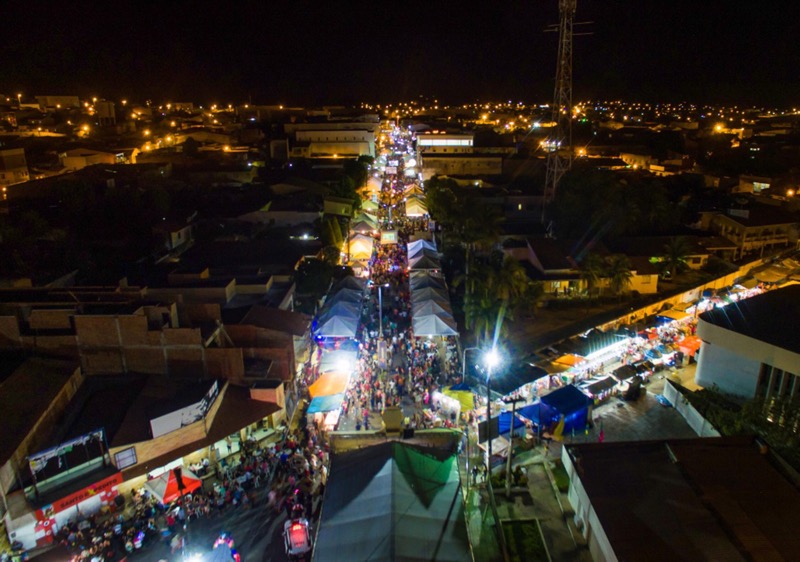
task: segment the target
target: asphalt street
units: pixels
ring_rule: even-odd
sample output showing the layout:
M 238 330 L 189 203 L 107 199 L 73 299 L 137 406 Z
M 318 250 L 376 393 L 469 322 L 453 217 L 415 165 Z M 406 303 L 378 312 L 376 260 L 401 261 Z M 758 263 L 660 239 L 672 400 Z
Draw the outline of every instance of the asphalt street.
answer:
M 266 497 L 269 487 L 263 487 L 255 491 L 255 500 L 251 508 L 229 507 L 225 512 L 196 520 L 189 523 L 189 536 L 186 550 L 187 554 L 196 553 L 204 555 L 203 562 L 216 561 L 210 555 L 214 542 L 221 532 L 229 533 L 235 542 L 235 546 L 241 556 L 242 562 L 284 562 L 288 560 L 284 549 L 282 532 L 287 513 L 282 510 L 278 515 L 267 504 Z M 164 560 L 171 562 L 178 562 L 184 560 L 179 553 L 171 553 L 169 541 L 151 544 L 132 554 L 128 559 L 133 562 L 157 562 Z M 312 537 L 316 529 L 312 526 Z

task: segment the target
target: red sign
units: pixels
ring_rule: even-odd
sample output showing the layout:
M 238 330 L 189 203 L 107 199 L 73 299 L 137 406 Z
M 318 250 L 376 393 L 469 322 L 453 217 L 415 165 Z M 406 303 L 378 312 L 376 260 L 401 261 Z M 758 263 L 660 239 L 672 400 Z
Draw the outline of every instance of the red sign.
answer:
M 100 496 L 102 504 L 108 504 L 117 494 L 116 487 L 124 481 L 121 472 L 117 472 L 110 476 L 91 485 L 52 503 L 53 504 L 44 507 L 36 512 L 36 518 L 40 521 L 52 518 L 55 514 L 75 506 L 86 500 L 95 496 Z

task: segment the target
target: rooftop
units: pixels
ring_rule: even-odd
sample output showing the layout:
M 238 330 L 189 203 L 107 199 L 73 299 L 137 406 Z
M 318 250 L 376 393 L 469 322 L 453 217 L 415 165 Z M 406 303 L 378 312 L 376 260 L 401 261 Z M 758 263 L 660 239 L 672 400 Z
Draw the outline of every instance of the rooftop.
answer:
M 776 470 L 751 437 L 730 437 L 659 441 L 569 445 L 568 452 L 617 558 L 623 560 L 675 561 L 680 560 L 791 560 L 800 552 L 800 538 L 796 516 L 800 507 L 800 492 Z
M 724 307 L 710 310 L 699 315 L 701 320 L 746 336 L 800 354 L 800 339 L 793 330 L 787 330 L 788 326 L 800 326 L 800 285 L 792 285 L 780 289 L 776 289 L 748 299 L 742 300 Z
M 0 380 L 0 410 L 3 414 L 3 429 L 0 433 L 0 464 L 7 462 L 48 409 L 55 398 L 79 366 L 77 360 L 48 359 L 32 357 L 25 360 L 20 364 L 17 359 L 12 358 L 16 366 L 8 376 Z M 7 355 L 1 355 L 0 359 L 5 359 Z

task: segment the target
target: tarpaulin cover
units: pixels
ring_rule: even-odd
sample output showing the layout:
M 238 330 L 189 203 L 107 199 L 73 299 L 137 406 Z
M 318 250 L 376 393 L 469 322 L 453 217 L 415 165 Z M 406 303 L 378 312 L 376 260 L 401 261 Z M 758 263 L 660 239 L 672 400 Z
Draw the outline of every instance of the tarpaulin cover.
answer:
M 344 393 L 324 396 L 320 396 L 313 398 L 307 410 L 307 414 L 324 413 L 339 409 L 342 405 L 344 398 Z
M 163 473 L 157 478 L 148 481 L 144 484 L 153 494 L 159 502 L 165 505 L 169 504 L 179 498 L 181 494 L 175 474 L 175 470 L 170 470 Z M 188 494 L 196 490 L 202 486 L 202 480 L 184 467 L 182 470 L 182 479 L 184 487 L 183 493 Z
M 308 387 L 309 393 L 313 398 L 320 396 L 328 396 L 343 393 L 346 389 L 350 376 L 350 372 L 332 371 L 322 374 L 313 384 Z
M 561 414 L 568 414 L 586 407 L 590 401 L 588 397 L 574 386 L 568 385 L 556 390 L 544 396 L 540 399 L 541 403 L 556 410 Z
M 701 347 L 702 341 L 698 336 L 687 336 L 677 344 L 680 349 L 686 354 L 693 355 Z
M 462 412 L 467 412 L 474 409 L 474 395 L 469 386 L 461 384 L 463 385 L 456 385 L 443 389 L 443 394 L 459 401 Z
M 504 435 L 510 431 L 511 424 L 512 412 L 501 412 L 498 422 L 499 426 L 499 434 Z M 518 428 L 524 427 L 524 422 L 515 416 L 514 419 L 514 427 L 515 433 Z
M 540 405 L 538 401 L 537 403 L 528 405 L 516 410 L 517 415 L 529 420 L 535 424 L 539 425 L 540 421 Z
M 334 455 L 324 497 L 313 561 L 354 560 L 420 562 L 434 560 L 441 562 L 464 562 L 472 560 L 464 515 L 456 457 L 445 451 L 426 449 L 402 442 L 388 442 Z
M 567 354 L 559 357 L 553 362 L 572 367 L 573 367 L 585 361 L 583 357 L 573 354 Z

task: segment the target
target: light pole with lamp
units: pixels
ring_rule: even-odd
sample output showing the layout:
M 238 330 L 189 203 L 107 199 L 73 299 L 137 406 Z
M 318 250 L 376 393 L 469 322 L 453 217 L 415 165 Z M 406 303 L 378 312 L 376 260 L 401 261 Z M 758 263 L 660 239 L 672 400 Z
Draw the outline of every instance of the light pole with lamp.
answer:
M 466 368 L 466 356 L 468 351 L 481 349 L 478 347 L 468 347 L 462 350 L 462 382 L 465 382 Z
M 487 460 L 487 478 L 486 482 L 489 493 L 490 504 L 495 522 L 497 532 L 504 560 L 508 559 L 507 547 L 503 529 L 499 518 L 493 489 L 491 481 L 492 471 L 491 461 L 492 457 L 492 443 L 493 437 L 491 419 L 491 378 L 493 369 L 500 364 L 500 355 L 494 345 L 483 357 L 487 372 L 486 382 L 487 394 L 487 428 L 486 433 L 488 441 L 487 446 L 488 457 Z M 513 419 L 512 421 L 512 430 L 513 428 Z
M 489 481 L 491 481 L 492 469 L 491 463 L 492 453 L 492 445 L 491 416 L 491 378 L 493 369 L 499 364 L 500 360 L 499 355 L 495 347 L 494 347 L 485 354 L 484 359 L 487 371 L 486 381 L 487 395 L 487 437 L 488 441 L 487 446 L 488 455 L 487 460 L 487 474 Z

